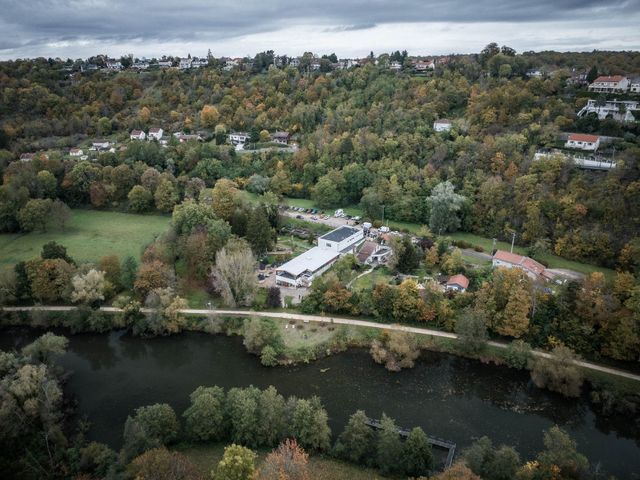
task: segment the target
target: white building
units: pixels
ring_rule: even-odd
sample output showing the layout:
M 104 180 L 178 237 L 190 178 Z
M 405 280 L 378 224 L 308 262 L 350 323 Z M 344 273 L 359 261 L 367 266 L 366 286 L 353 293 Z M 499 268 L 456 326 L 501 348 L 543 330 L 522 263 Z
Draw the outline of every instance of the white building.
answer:
M 135 62 L 132 66 L 131 68 L 138 70 L 145 70 L 149 68 L 149 63 L 145 61 L 141 61 L 143 62 Z
M 355 253 L 356 249 L 364 240 L 364 235 L 361 229 L 346 226 L 342 226 L 318 238 L 318 246 L 311 249 L 287 262 L 276 269 L 276 284 L 289 287 L 306 287 L 311 285 L 312 281 L 326 271 L 342 254 Z
M 402 65 L 400 62 L 396 61 L 392 61 L 391 63 L 390 61 L 389 67 L 390 69 L 395 71 L 399 71 L 402 69 Z
M 290 136 L 289 132 L 283 131 L 277 131 L 270 135 L 270 137 L 272 142 L 277 143 L 284 145 L 287 145 L 289 142 Z
M 158 61 L 158 67 L 164 69 L 169 68 L 172 66 L 172 62 L 170 61 Z
M 208 66 L 208 60 L 204 59 L 194 59 L 191 63 L 191 68 L 199 68 Z
M 92 142 L 92 145 L 91 149 L 94 150 L 100 151 L 101 150 L 109 150 L 111 147 L 111 142 L 107 140 L 96 140 Z
M 123 68 L 121 62 L 119 61 L 110 61 L 106 63 L 106 67 L 108 70 L 115 71 L 119 71 Z
M 132 130 L 130 134 L 130 139 L 133 140 L 144 140 L 146 137 L 146 135 L 144 131 L 140 130 Z
M 182 69 L 189 69 L 191 68 L 192 60 L 189 58 L 183 58 L 185 59 L 180 59 L 179 64 L 179 68 Z
M 71 148 L 69 154 L 70 156 L 75 157 L 79 157 L 83 156 L 83 153 L 82 149 L 75 148 Z
M 618 121 L 627 123 L 635 121 L 635 117 L 632 112 L 640 110 L 640 102 L 636 101 L 622 101 L 612 100 L 604 102 L 605 103 L 599 106 L 597 100 L 589 99 L 587 103 L 577 114 L 580 117 L 587 115 L 595 112 L 600 120 L 610 117 Z
M 447 281 L 445 288 L 447 290 L 459 292 L 465 292 L 468 288 L 469 284 L 469 280 L 466 276 L 461 274 L 457 274 L 450 277 Z
M 423 72 L 429 70 L 434 70 L 435 68 L 435 63 L 431 60 L 419 60 L 414 63 L 414 68 L 416 72 Z
M 239 144 L 243 144 L 247 142 L 250 138 L 250 134 L 247 132 L 231 132 L 228 136 L 230 142 L 235 145 Z
M 588 90 L 593 92 L 606 93 L 623 93 L 627 91 L 629 87 L 629 81 L 626 77 L 618 75 L 613 76 L 600 76 L 595 79 L 593 83 L 589 85 Z
M 568 136 L 567 142 L 565 144 L 565 148 L 578 149 L 588 151 L 595 151 L 599 148 L 600 142 L 600 136 L 594 135 L 573 133 Z
M 150 140 L 154 140 L 160 141 L 162 138 L 164 133 L 162 128 L 153 127 L 155 128 L 149 128 L 148 139 Z
M 452 124 L 450 120 L 446 119 L 439 119 L 434 122 L 433 126 L 433 130 L 437 132 L 450 131 L 452 127 Z
M 629 92 L 632 93 L 640 93 L 640 77 L 636 77 L 630 81 L 629 88 Z
M 535 279 L 545 276 L 546 267 L 538 262 L 528 257 L 500 250 L 497 250 L 493 257 L 492 263 L 494 267 L 511 268 L 517 268 L 523 270 L 530 278 Z

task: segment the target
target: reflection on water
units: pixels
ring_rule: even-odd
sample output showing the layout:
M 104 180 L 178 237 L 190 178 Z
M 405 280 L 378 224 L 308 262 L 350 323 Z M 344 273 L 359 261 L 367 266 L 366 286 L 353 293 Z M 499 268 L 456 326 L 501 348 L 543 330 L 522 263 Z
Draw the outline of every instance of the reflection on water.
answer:
M 93 424 L 88 437 L 119 447 L 125 418 L 138 406 L 159 402 L 172 404 L 179 416 L 188 405 L 188 395 L 199 385 L 218 385 L 226 388 L 253 385 L 263 388 L 273 384 L 285 396 L 320 396 L 328 411 L 332 430 L 339 433 L 350 414 L 362 408 L 372 417 L 380 417 L 383 412 L 395 418 L 399 425 L 409 427 L 420 424 L 428 433 L 454 441 L 461 447 L 467 446 L 475 439 L 487 434 L 496 444 L 514 445 L 526 459 L 542 448 L 542 432 L 555 423 L 568 430 L 578 443 L 580 449 L 594 463 L 600 462 L 607 471 L 623 478 L 629 478 L 633 472 L 640 472 L 640 432 L 634 430 L 634 422 L 597 417 L 585 399 L 566 399 L 533 386 L 527 373 L 443 354 L 425 352 L 414 369 L 392 374 L 373 362 L 366 351 L 353 350 L 306 365 L 272 368 L 262 367 L 257 359 L 245 352 L 240 339 L 194 333 L 144 340 L 116 332 L 104 335 L 86 334 L 70 337 L 69 352 L 57 360 L 63 367 L 73 373 L 65 387 L 78 397 L 80 413 L 87 416 Z M 37 334 L 27 330 L 13 330 L 1 333 L 0 348 L 9 348 L 29 342 Z

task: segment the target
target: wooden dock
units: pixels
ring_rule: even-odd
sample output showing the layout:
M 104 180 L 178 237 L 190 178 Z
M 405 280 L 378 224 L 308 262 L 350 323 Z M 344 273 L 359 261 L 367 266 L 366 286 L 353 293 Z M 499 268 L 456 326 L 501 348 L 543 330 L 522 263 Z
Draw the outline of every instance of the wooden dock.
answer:
M 443 465 L 444 470 L 448 468 L 452 465 L 456 447 L 456 443 L 437 437 L 427 435 L 428 442 L 433 447 L 439 448 L 448 451 L 446 459 Z M 383 427 L 379 419 L 367 418 L 366 424 L 375 429 L 380 429 Z M 403 437 L 408 437 L 410 431 L 401 427 L 397 427 L 398 434 Z

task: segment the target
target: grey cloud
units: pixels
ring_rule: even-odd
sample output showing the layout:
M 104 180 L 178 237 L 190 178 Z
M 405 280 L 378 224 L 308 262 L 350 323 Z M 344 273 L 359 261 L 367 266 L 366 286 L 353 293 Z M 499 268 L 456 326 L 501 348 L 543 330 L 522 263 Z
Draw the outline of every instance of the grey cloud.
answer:
M 593 0 L 542 0 L 535 2 L 528 0 L 451 0 L 234 0 L 203 1 L 198 0 L 0 0 L 0 29 L 3 33 L 0 50 L 19 50 L 21 46 L 45 45 L 50 43 L 84 41 L 118 43 L 129 41 L 153 42 L 158 41 L 216 41 L 259 33 L 277 31 L 292 25 L 307 25 L 319 27 L 328 33 L 371 29 L 376 26 L 390 23 L 445 22 L 458 23 L 503 22 L 507 23 L 560 21 L 577 22 L 603 18 L 615 25 L 619 21 L 640 18 L 640 0 L 613 0 L 605 2 Z

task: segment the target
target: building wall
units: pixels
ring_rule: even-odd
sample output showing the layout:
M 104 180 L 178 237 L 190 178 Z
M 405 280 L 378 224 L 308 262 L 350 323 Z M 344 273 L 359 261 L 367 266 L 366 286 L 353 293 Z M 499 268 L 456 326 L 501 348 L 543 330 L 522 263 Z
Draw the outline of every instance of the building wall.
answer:
M 318 241 L 318 246 L 335 251 L 340 252 L 350 247 L 354 247 L 364 239 L 364 234 L 363 230 L 358 229 L 357 233 L 345 239 L 340 242 L 335 242 L 329 241 L 325 239 L 320 238 Z

